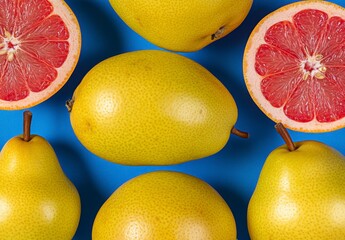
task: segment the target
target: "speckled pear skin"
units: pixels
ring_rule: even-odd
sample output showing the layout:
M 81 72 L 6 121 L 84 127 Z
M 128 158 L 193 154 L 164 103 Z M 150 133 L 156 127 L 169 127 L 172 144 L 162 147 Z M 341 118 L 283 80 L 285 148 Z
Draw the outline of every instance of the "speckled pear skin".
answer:
M 277 148 L 269 155 L 263 167 L 255 190 L 248 206 L 248 229 L 252 240 L 265 240 L 269 239 L 280 240 L 324 240 L 345 239 L 345 160 L 343 155 L 334 149 L 320 142 L 312 141 L 296 142 L 297 149 L 293 151 L 289 151 L 286 145 Z
M 181 0 L 169 1 L 145 0 L 128 1 L 110 0 L 109 2 L 120 18 L 132 29 L 140 35 L 152 43 L 160 47 L 170 50 L 180 52 L 190 52 L 199 50 L 219 39 L 226 36 L 240 25 L 247 16 L 252 5 L 253 0 L 221 0 L 215 1 L 193 0 L 185 1 Z
M 92 240 L 132 240 L 136 239 L 145 240 L 151 240 L 156 239 L 163 240 L 199 240 L 203 239 L 216 240 L 236 240 L 236 223 L 230 208 L 224 200 L 210 185 L 198 178 L 182 173 L 171 171 L 156 171 L 140 175 L 128 181 L 118 188 L 108 199 L 99 210 L 95 219 L 92 232 Z
M 204 67 L 192 60 L 175 53 L 158 50 L 142 50 L 122 54 L 111 57 L 99 63 L 87 73 L 75 91 L 71 103 L 70 119 L 72 127 L 77 138 L 87 149 L 99 157 L 115 163 L 127 165 L 167 165 L 181 163 L 206 157 L 216 153 L 222 149 L 228 141 L 232 130 L 237 120 L 238 114 L 236 103 L 231 94 L 221 82 Z
M 50 144 L 43 138 L 33 134 L 28 142 L 23 140 L 22 136 L 14 137 L 7 142 L 0 153 L 0 239 L 23 240 L 46 239 L 63 239 L 69 240 L 73 238 L 79 223 L 81 208 L 80 198 L 77 190 L 70 180 L 66 176 L 61 168 L 56 155 Z

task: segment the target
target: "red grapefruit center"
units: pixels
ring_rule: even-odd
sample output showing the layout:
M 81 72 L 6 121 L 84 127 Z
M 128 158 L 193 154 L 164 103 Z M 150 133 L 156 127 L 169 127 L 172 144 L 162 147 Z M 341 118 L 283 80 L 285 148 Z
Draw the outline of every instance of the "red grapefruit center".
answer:
M 287 116 L 295 121 L 308 122 L 315 118 L 320 122 L 328 122 L 337 120 L 345 116 L 345 94 L 344 89 L 345 71 L 344 59 L 345 21 L 338 17 L 333 17 L 329 18 L 325 12 L 311 9 L 307 9 L 299 12 L 293 16 L 293 21 L 282 21 L 275 24 L 268 29 L 264 38 L 267 43 L 260 46 L 256 55 L 256 62 L 255 66 L 257 73 L 264 77 L 261 83 L 261 90 L 265 97 L 273 106 L 278 107 L 284 106 L 284 111 Z
M 79 27 L 73 13 L 63 1 L 33 0 L 20 1 L 12 0 L 0 0 L 0 19 L 0 107 L 14 109 L 28 107 L 39 103 L 46 99 L 56 92 L 67 80 L 75 66 L 79 55 L 80 48 Z M 74 61 L 67 61 L 67 58 L 73 54 Z M 63 67 L 64 63 L 69 66 Z M 56 84 L 51 84 L 56 80 Z M 72 32 L 73 38 L 70 37 Z
M 246 83 L 255 80 L 250 80 L 256 74 L 259 84 L 249 83 L 249 90 L 255 92 L 255 84 L 268 103 L 263 103 L 260 97 L 252 96 L 258 105 L 262 108 L 264 112 L 276 121 L 289 122 L 290 126 L 299 123 L 299 128 L 304 128 L 302 123 L 332 123 L 344 119 L 345 115 L 345 19 L 334 14 L 329 15 L 327 9 L 337 7 L 335 12 L 341 10 L 343 15 L 345 11 L 336 5 L 320 1 L 304 1 L 295 5 L 305 5 L 293 13 L 294 4 L 281 9 L 275 13 L 274 20 L 268 15 L 261 24 L 261 29 L 251 34 L 261 35 L 255 39 L 262 38 L 253 53 L 246 53 L 254 55 L 253 67 L 255 74 L 245 72 Z M 308 7 L 311 3 L 320 7 L 316 8 Z M 245 59 L 246 64 L 250 64 L 250 60 Z M 284 116 L 290 120 L 283 120 Z M 322 6 L 324 3 L 328 8 Z M 325 128 L 320 126 L 314 128 Z M 255 45 L 252 41 L 250 44 Z

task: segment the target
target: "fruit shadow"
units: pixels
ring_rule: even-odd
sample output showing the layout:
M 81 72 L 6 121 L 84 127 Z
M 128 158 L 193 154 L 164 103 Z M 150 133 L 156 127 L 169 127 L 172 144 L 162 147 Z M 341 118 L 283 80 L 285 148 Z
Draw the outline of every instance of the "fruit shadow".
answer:
M 99 62 L 109 57 L 123 52 L 123 38 L 120 30 L 118 26 L 120 25 L 120 20 L 111 7 L 109 1 L 90 0 L 76 1 L 70 0 L 66 0 L 67 4 L 71 7 L 78 19 L 81 30 L 82 40 L 80 58 L 74 71 L 67 83 L 52 97 L 48 100 L 51 105 L 64 105 L 66 100 L 71 98 L 75 89 L 89 70 Z
M 224 148 L 221 152 L 222 158 L 233 159 L 244 159 L 255 152 L 260 151 L 265 148 L 273 139 L 278 137 L 274 128 L 275 123 L 264 114 L 253 101 L 245 85 L 242 73 L 238 73 L 238 68 L 236 71 L 236 67 L 223 68 L 218 66 L 220 64 L 212 64 L 204 66 L 207 68 L 218 78 L 231 93 L 236 103 L 238 110 L 238 119 L 235 125 L 236 128 L 249 134 L 249 139 L 242 139 L 237 136 L 232 135 Z
M 259 21 L 271 12 L 275 10 L 283 5 L 282 1 L 275 2 L 261 1 L 253 1 L 253 4 L 247 16 L 244 20 L 241 25 L 231 32 L 226 36 L 216 41 L 205 48 L 208 55 L 213 55 L 224 54 L 227 50 L 234 49 L 243 49 L 252 31 Z M 286 4 L 293 1 L 284 0 Z
M 253 101 L 246 87 L 243 74 L 243 55 L 246 43 L 251 31 L 259 20 L 269 12 L 263 5 L 268 3 L 253 3 L 256 4 L 252 8 L 248 16 L 239 27 L 227 36 L 213 43 L 206 47 L 201 51 L 193 53 L 187 53 L 183 55 L 191 58 L 199 63 L 207 69 L 221 81 L 226 88 L 230 91 L 236 102 L 238 109 L 238 120 L 235 126 L 239 129 L 247 132 L 250 134 L 250 138 L 256 137 L 265 138 L 269 138 L 272 131 L 273 122 L 265 115 L 261 111 Z M 248 144 L 254 144 L 254 141 L 247 141 L 244 146 L 248 149 Z
M 228 184 L 226 185 L 223 183 L 216 184 L 212 184 L 215 190 L 217 190 L 219 193 L 227 203 L 229 206 L 234 216 L 236 222 L 237 234 L 237 239 L 240 240 L 250 240 L 247 225 L 247 210 L 248 202 L 250 202 L 246 200 L 245 196 L 238 191 L 237 191 Z
M 61 141 L 52 141 L 52 145 L 55 150 L 61 165 L 66 175 L 74 184 L 78 190 L 81 200 L 81 216 L 79 225 L 76 233 L 73 239 L 91 239 L 93 222 L 99 209 L 105 201 L 104 196 L 100 192 L 97 187 L 95 183 L 93 182 L 91 174 L 85 162 L 78 150 L 67 144 Z

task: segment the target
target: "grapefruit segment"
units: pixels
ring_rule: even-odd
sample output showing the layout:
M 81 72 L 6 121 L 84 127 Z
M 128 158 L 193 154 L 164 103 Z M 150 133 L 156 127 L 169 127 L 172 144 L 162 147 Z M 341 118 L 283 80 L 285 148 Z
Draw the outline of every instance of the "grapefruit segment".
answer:
M 11 31 L 15 37 L 21 37 L 25 32 L 29 32 L 32 28 L 36 28 L 40 23 L 54 11 L 52 4 L 47 0 L 29 0 L 21 1 L 15 0 L 16 4 L 15 8 L 16 12 L 15 17 L 15 25 L 13 31 Z
M 328 63 L 328 59 L 331 58 L 331 59 L 339 55 L 338 59 L 339 61 L 343 61 L 344 50 L 345 50 L 344 46 L 345 34 L 345 20 L 338 17 L 332 17 L 330 20 L 320 41 L 319 47 L 319 51 L 323 53 L 324 55 L 324 62 L 330 64 L 337 64 L 341 62 Z
M 0 12 L 0 35 L 4 37 L 5 36 L 4 29 L 8 29 L 8 31 L 13 31 L 14 21 L 15 23 L 16 9 L 16 1 L 12 0 L 0 0 L 0 7 L 1 5 Z
M 344 109 L 345 101 L 345 68 L 343 67 L 338 68 L 329 68 L 326 75 L 326 81 L 322 81 L 316 82 L 316 93 L 322 93 L 320 94 L 316 94 L 316 117 L 319 122 L 331 122 L 345 117 L 345 107 Z
M 298 79 L 300 80 L 298 85 L 291 94 L 284 106 L 284 111 L 285 115 L 291 119 L 302 123 L 306 123 L 311 121 L 315 118 L 314 111 L 314 104 L 315 102 L 313 98 L 314 96 L 313 92 L 314 85 L 312 81 L 305 81 L 301 78 Z
M 25 52 L 35 58 L 39 60 L 56 68 L 58 68 L 62 66 L 66 59 L 68 55 L 69 51 L 69 43 L 66 41 L 43 41 L 41 42 L 35 41 L 33 42 L 26 42 L 24 47 L 23 45 L 22 49 L 24 53 Z
M 10 101 L 13 99 L 17 99 L 17 100 L 25 98 L 29 95 L 29 92 L 27 88 L 25 80 L 25 76 L 21 70 L 19 64 L 8 63 L 3 67 L 4 73 L 0 79 L 0 84 L 1 88 L 0 95 L 0 99 L 6 101 Z
M 249 38 L 245 50 L 243 64 L 244 77 L 247 88 L 254 101 L 263 112 L 274 121 L 283 123 L 286 127 L 294 130 L 308 132 L 322 132 L 335 130 L 345 126 L 345 9 L 335 4 L 326 1 L 310 0 L 289 4 L 271 13 L 261 20 L 254 29 Z
M 27 84 L 28 89 L 32 92 L 39 92 L 45 89 L 56 79 L 57 75 L 57 70 L 53 67 L 41 61 L 40 60 L 29 55 L 23 52 L 18 56 L 18 60 L 16 64 L 20 66 L 25 77 L 25 81 Z
M 293 23 L 297 30 L 298 34 L 298 39 L 300 39 L 302 45 L 305 50 L 305 54 L 311 55 L 315 54 L 316 48 L 320 38 L 321 38 L 323 32 L 328 20 L 328 15 L 324 12 L 319 10 L 313 9 L 306 9 L 308 10 L 303 10 L 299 12 L 293 16 Z
M 278 74 L 271 75 L 263 79 L 261 83 L 261 90 L 266 99 L 271 103 L 273 107 L 279 108 L 285 105 L 288 100 L 291 96 L 302 80 L 297 68 L 294 70 L 282 72 Z
M 344 66 L 345 60 L 345 45 L 343 45 L 343 46 L 333 49 L 330 48 L 324 51 L 326 56 L 324 57 L 323 61 L 326 66 L 330 67 L 334 67 L 338 66 L 340 67 Z M 330 71 L 326 71 L 331 73 L 333 73 Z
M 301 47 L 296 29 L 292 23 L 288 21 L 283 21 L 275 24 L 268 29 L 265 35 L 265 39 L 266 43 L 267 43 L 278 48 L 279 49 L 284 51 L 298 58 L 302 58 L 304 57 L 304 53 Z
M 0 0 L 1 9 L 0 10 L 0 67 L 1 71 L 0 78 L 0 109 L 21 109 L 30 107 L 39 104 L 53 95 L 66 83 L 73 71 L 79 58 L 81 41 L 81 36 L 78 22 L 72 11 L 64 1 L 58 0 Z
M 266 44 L 262 44 L 258 49 L 256 56 L 255 69 L 259 75 L 264 76 L 278 73 L 298 68 L 298 59 L 294 56 L 278 48 L 271 45 Z
M 68 40 L 69 36 L 69 32 L 67 27 L 59 15 L 53 15 L 44 19 L 36 28 L 32 29 L 24 35 L 22 36 L 22 40 L 23 42 L 32 41 L 38 41 L 51 40 L 49 41 L 58 40 Z

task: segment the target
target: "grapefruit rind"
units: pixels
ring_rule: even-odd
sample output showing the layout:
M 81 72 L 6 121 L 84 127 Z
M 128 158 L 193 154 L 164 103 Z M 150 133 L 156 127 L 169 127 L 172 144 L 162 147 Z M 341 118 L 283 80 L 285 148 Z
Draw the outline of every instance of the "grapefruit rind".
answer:
M 5 110 L 17 110 L 32 107 L 41 103 L 48 99 L 61 89 L 70 77 L 76 66 L 79 59 L 81 47 L 81 35 L 80 26 L 76 17 L 71 9 L 65 1 L 57 0 L 49 0 L 53 7 L 53 11 L 50 15 L 57 15 L 61 17 L 68 29 L 69 33 L 69 37 L 67 40 L 69 43 L 69 52 L 67 57 L 61 67 L 55 68 L 57 72 L 57 77 L 47 88 L 40 92 L 30 92 L 29 96 L 23 99 L 15 101 L 10 101 L 0 100 L 0 109 Z
M 318 122 L 315 118 L 311 121 L 307 122 L 299 122 L 291 119 L 286 116 L 283 110 L 283 106 L 279 108 L 273 107 L 269 101 L 267 101 L 261 90 L 261 86 L 260 86 L 262 78 L 255 70 L 255 57 L 260 45 L 266 43 L 264 39 L 265 34 L 270 27 L 276 23 L 283 21 L 292 21 L 293 16 L 299 12 L 306 9 L 313 9 L 320 10 L 327 13 L 329 17 L 336 16 L 345 19 L 345 8 L 330 2 L 314 0 L 307 1 L 302 1 L 286 5 L 265 16 L 254 28 L 248 40 L 244 51 L 243 66 L 244 79 L 250 96 L 263 113 L 273 121 L 277 123 L 279 122 L 289 129 L 301 132 L 327 132 L 339 129 L 345 126 L 345 117 L 332 122 Z

